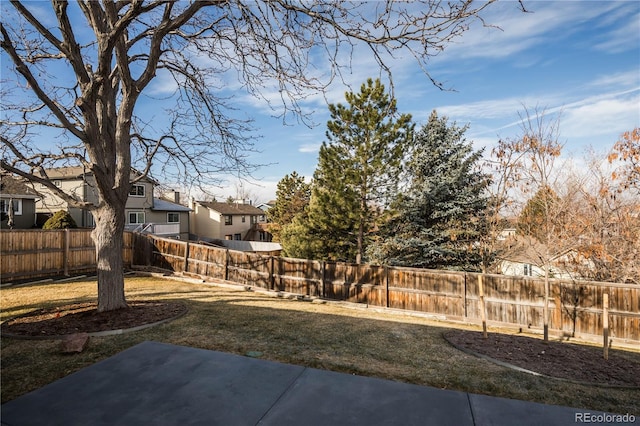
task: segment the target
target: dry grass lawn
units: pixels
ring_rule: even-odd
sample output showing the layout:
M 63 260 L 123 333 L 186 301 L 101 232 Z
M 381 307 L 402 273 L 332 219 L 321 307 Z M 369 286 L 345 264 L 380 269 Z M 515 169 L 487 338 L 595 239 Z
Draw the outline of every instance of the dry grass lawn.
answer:
M 88 349 L 77 355 L 63 355 L 59 349 L 59 342 L 52 340 L 19 340 L 2 338 L 1 367 L 2 382 L 1 393 L 3 403 L 144 341 L 150 340 L 245 355 L 251 352 L 260 352 L 263 359 L 442 388 L 596 410 L 640 415 L 640 390 L 579 385 L 557 380 L 538 377 L 514 371 L 466 354 L 450 346 L 442 336 L 443 332 L 459 325 L 435 321 L 422 317 L 383 312 L 333 303 L 315 303 L 249 291 L 152 277 L 127 278 L 126 289 L 128 300 L 178 300 L 187 304 L 189 311 L 185 316 L 163 325 L 128 334 L 91 338 Z M 96 281 L 50 283 L 0 289 L 1 320 L 39 308 L 93 300 L 96 292 Z M 624 356 L 640 362 L 640 353 L 624 352 Z

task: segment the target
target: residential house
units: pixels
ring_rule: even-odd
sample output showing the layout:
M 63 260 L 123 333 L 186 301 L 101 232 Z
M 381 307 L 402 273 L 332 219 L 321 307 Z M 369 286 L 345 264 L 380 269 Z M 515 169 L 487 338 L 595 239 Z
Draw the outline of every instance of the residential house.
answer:
M 500 256 L 497 269 L 499 273 L 506 275 L 527 276 L 540 277 L 544 276 L 544 271 L 540 253 L 544 253 L 544 247 L 541 245 L 528 240 L 527 242 L 512 237 L 503 239 L 503 243 L 500 249 Z
M 0 221 L 0 228 L 26 229 L 33 228 L 36 224 L 36 201 L 38 197 L 34 190 L 23 182 L 7 173 L 3 172 L 0 176 L 0 210 L 2 213 L 2 217 Z
M 511 236 L 503 240 L 497 267 L 499 273 L 506 275 L 544 277 L 544 259 L 547 254 L 546 246 L 531 237 Z M 568 248 L 555 253 L 550 252 L 548 262 L 550 277 L 557 278 L 582 279 L 580 270 L 585 268 L 589 269 L 593 267 L 590 261 L 580 254 L 579 250 L 572 248 Z
M 188 239 L 189 233 L 189 214 L 191 210 L 187 207 L 179 204 L 179 194 L 175 193 L 173 201 L 154 197 L 154 188 L 159 184 L 152 179 L 146 177 L 132 185 L 125 208 L 126 229 L 150 233 L 171 238 Z M 47 170 L 47 174 L 54 184 L 80 201 L 97 202 L 98 198 L 94 175 L 83 167 L 64 167 Z M 43 185 L 37 185 L 38 192 L 43 196 L 36 205 L 39 225 L 56 211 L 67 209 L 79 227 L 95 227 L 95 222 L 90 211 L 68 206 L 66 202 L 52 193 Z M 132 175 L 138 173 L 132 170 Z
M 257 209 L 258 208 L 266 212 L 276 204 L 276 200 L 271 200 L 267 202 L 257 205 Z
M 90 212 L 75 208 L 70 208 L 65 200 L 55 195 L 44 185 L 34 183 L 32 188 L 40 194 L 40 198 L 36 204 L 36 221 L 38 226 L 42 226 L 46 220 L 56 212 L 61 210 L 68 211 L 76 223 L 80 227 L 94 227 L 93 217 Z M 89 173 L 82 167 L 61 167 L 47 170 L 47 174 L 55 186 L 77 199 L 89 201 L 93 199 L 97 200 L 97 197 L 91 197 L 92 194 L 90 180 L 88 179 Z
M 207 241 L 221 240 L 264 241 L 270 241 L 271 236 L 266 230 L 266 215 L 264 211 L 254 206 L 248 200 L 238 200 L 231 202 L 219 202 L 215 201 L 209 202 L 192 200 L 190 206 L 193 210 L 191 224 L 192 239 Z
M 127 222 L 126 229 L 144 233 L 149 233 L 160 236 L 185 240 L 189 240 L 189 229 L 191 209 L 180 204 L 180 194 L 177 192 L 173 192 L 174 197 L 171 201 L 165 198 L 158 198 L 152 197 L 153 203 L 150 207 L 139 209 L 127 203 Z M 130 192 L 129 201 L 134 198 Z

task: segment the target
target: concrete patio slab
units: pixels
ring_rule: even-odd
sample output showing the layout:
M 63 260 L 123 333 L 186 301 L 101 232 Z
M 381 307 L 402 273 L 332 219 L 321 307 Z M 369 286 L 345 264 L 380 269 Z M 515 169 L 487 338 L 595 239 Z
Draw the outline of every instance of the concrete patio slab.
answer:
M 2 406 L 2 424 L 13 426 L 74 425 L 98 426 L 103 425 L 255 425 L 303 371 L 303 367 L 265 361 L 217 352 L 152 342 L 145 342 L 68 376 Z
M 575 414 L 588 411 L 464 393 L 296 366 L 218 352 L 153 342 L 144 342 L 1 406 L 1 423 L 6 426 L 53 425 L 226 425 L 275 425 L 279 426 L 352 425 L 557 425 L 576 424 Z
M 621 424 L 607 421 L 591 423 L 587 421 L 582 421 L 578 419 L 586 419 L 587 416 L 606 415 L 606 413 L 564 407 L 503 398 L 492 397 L 484 395 L 468 394 L 475 422 L 480 425 L 501 425 L 538 426 L 542 424 L 546 426 L 557 426 L 576 425 L 581 423 L 596 424 Z
M 314 426 L 335 425 L 456 425 L 464 426 L 474 424 L 466 393 L 449 391 L 373 378 L 312 369 L 307 369 L 276 405 L 263 419 L 260 425 L 278 426 L 283 425 L 291 426 L 296 425 Z

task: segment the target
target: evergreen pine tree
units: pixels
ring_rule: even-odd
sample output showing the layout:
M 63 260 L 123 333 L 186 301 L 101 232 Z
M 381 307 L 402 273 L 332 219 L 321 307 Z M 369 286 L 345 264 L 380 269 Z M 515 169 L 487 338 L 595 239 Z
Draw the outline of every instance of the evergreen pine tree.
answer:
M 318 166 L 314 175 L 314 185 L 306 223 L 307 234 L 321 239 L 315 243 L 318 257 L 361 262 L 372 232 L 376 227 L 379 218 L 392 194 L 396 193 L 403 153 L 412 137 L 413 129 L 410 115 L 397 113 L 396 100 L 388 95 L 379 80 L 368 79 L 361 87 L 360 93 L 345 93 L 347 105 L 329 105 L 331 119 L 327 124 L 326 140 L 320 150 Z
M 446 117 L 439 118 L 434 110 L 427 123 L 416 135 L 407 167 L 410 180 L 407 191 L 397 196 L 394 203 L 395 214 L 382 228 L 379 243 L 371 246 L 370 255 L 375 261 L 388 264 L 443 269 L 477 270 L 480 260 L 479 252 L 473 248 L 478 239 L 486 203 L 485 190 L 489 182 L 488 176 L 480 171 L 481 151 L 474 151 L 471 143 L 464 138 L 467 127 L 458 127 L 455 123 L 448 125 Z
M 558 226 L 564 221 L 560 209 L 560 199 L 556 193 L 548 186 L 544 186 L 536 192 L 532 198 L 528 200 L 518 219 L 517 226 L 518 233 L 521 235 L 530 236 L 542 243 L 548 244 L 548 232 L 549 224 L 552 220 Z
M 318 166 L 314 175 L 314 182 L 310 204 L 304 223 L 307 227 L 307 235 L 311 242 L 307 245 L 314 246 L 314 257 L 317 258 L 352 262 L 356 257 L 356 248 L 355 236 L 358 226 L 358 195 L 354 186 L 345 175 L 344 152 L 340 146 L 328 145 L 324 142 L 320 149 Z
M 295 170 L 291 175 L 287 175 L 278 182 L 277 188 L 275 205 L 270 208 L 267 213 L 269 220 L 269 231 L 273 236 L 273 241 L 282 242 L 282 232 L 285 227 L 291 224 L 296 216 L 303 213 L 309 202 L 311 194 L 311 185 L 305 182 L 304 176 L 299 176 Z

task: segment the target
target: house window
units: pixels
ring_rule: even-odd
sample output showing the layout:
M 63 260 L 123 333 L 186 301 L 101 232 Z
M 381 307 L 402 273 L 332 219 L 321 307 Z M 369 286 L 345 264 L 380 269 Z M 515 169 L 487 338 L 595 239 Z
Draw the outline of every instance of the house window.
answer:
M 232 240 L 233 238 L 234 237 L 230 234 L 226 235 L 225 236 L 225 240 Z
M 12 200 L 13 206 L 13 211 L 15 215 L 22 215 L 22 200 L 20 199 L 14 199 Z M 4 199 L 0 200 L 0 210 L 5 213 L 8 213 L 9 209 L 10 201 L 9 199 Z
M 232 220 L 232 215 L 224 215 L 224 221 L 225 225 L 232 225 L 233 221 Z
M 60 188 L 62 185 L 61 180 L 54 180 L 53 183 L 56 187 Z M 42 189 L 46 189 L 47 187 L 47 185 L 43 183 L 42 183 L 38 186 Z
M 265 215 L 261 215 L 260 218 L 260 222 L 264 222 L 266 221 L 266 217 Z
M 241 240 L 241 235 L 240 233 L 236 233 L 235 235 L 234 233 L 234 240 Z
M 128 220 L 129 224 L 141 224 L 145 223 L 145 216 L 144 212 L 129 212 L 128 215 Z
M 251 217 L 251 222 L 252 224 L 256 224 L 257 222 L 257 216 L 253 215 Z
M 524 268 L 523 275 L 527 276 L 531 276 L 532 274 L 532 265 L 526 264 L 525 263 Z
M 241 218 L 241 222 L 244 223 L 246 222 L 246 217 L 243 215 Z
M 168 212 L 167 215 L 167 223 L 179 223 L 180 221 L 180 214 L 176 212 Z
M 131 190 L 130 188 L 129 196 L 138 197 L 144 197 L 145 195 L 145 186 L 143 185 L 132 185 Z

